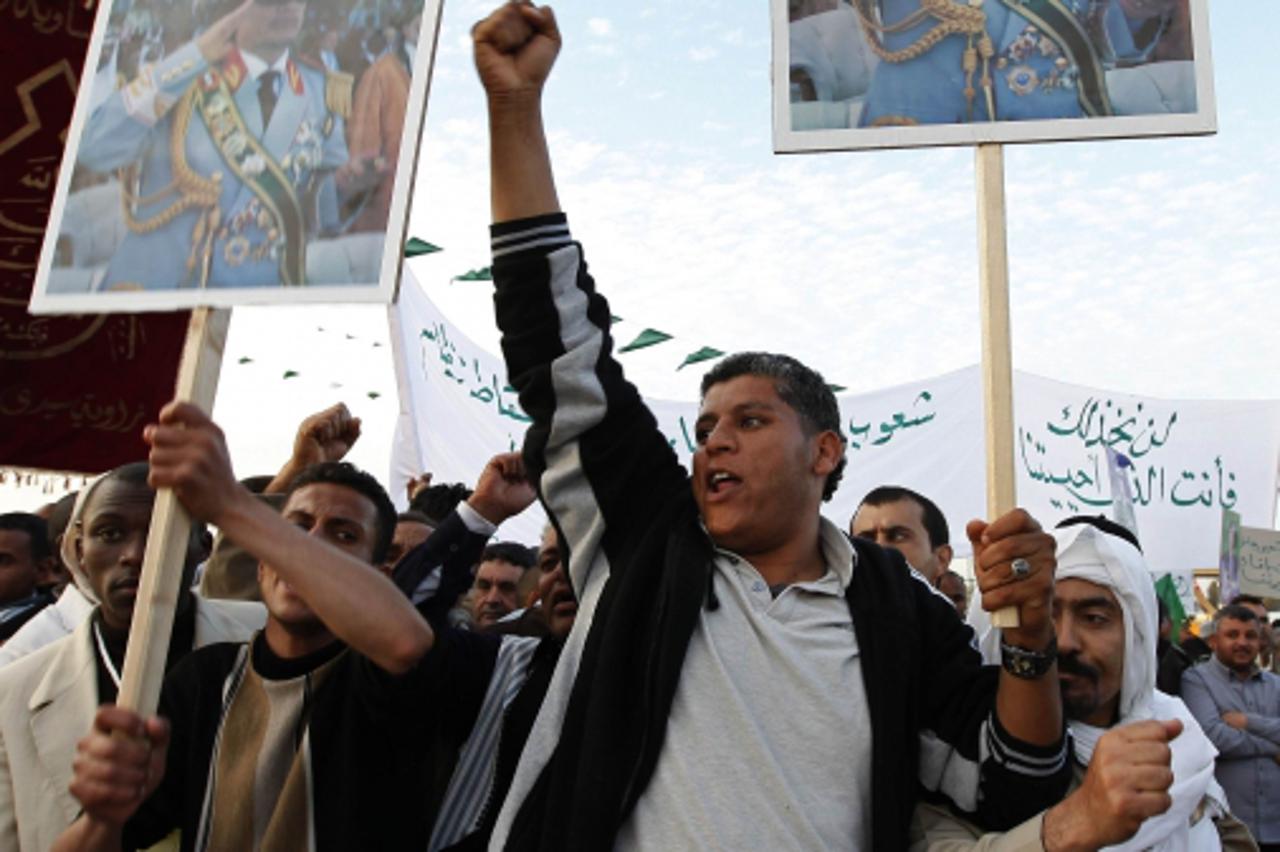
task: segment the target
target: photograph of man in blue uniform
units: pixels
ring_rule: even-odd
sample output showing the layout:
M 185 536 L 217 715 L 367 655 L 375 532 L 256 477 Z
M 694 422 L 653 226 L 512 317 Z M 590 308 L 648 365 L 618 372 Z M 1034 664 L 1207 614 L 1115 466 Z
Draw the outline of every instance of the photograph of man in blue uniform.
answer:
M 791 0 L 789 8 L 793 129 L 900 127 L 1191 112 L 1196 110 L 1195 68 L 1190 35 L 1191 0 Z
M 121 291 L 195 291 L 235 288 L 285 288 L 311 284 L 377 286 L 386 233 L 358 233 L 352 227 L 378 188 L 393 178 L 397 162 L 348 154 L 357 77 L 369 63 L 363 55 L 344 61 L 332 50 L 322 54 L 317 45 L 333 46 L 339 34 L 362 46 L 384 21 L 351 22 L 354 0 L 196 0 L 194 8 L 169 0 L 118 0 L 112 8 L 96 72 L 86 79 L 90 109 L 77 142 L 74 167 L 48 293 L 105 293 Z M 422 8 L 420 0 L 386 0 L 376 5 L 387 17 Z

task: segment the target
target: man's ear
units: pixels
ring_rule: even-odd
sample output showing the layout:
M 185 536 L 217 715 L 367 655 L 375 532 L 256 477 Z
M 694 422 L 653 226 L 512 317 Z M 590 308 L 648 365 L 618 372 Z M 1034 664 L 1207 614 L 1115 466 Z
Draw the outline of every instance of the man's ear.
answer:
M 844 455 L 844 445 L 837 432 L 827 430 L 816 434 L 814 441 L 815 454 L 812 469 L 815 474 L 825 477 L 834 471 Z
M 953 548 L 948 544 L 944 544 L 935 549 L 934 553 L 939 565 L 938 575 L 940 575 L 948 569 L 954 554 Z

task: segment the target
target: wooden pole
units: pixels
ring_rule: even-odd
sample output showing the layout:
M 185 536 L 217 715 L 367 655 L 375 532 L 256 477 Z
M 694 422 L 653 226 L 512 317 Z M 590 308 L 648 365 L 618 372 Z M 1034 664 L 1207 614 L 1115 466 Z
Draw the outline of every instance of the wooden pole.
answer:
M 1015 508 L 1016 500 L 1012 369 L 1003 148 L 1000 144 L 979 144 L 976 149 L 975 171 L 977 187 L 983 392 L 984 396 L 987 504 L 988 517 L 994 519 Z M 1017 607 L 1008 607 L 992 613 L 992 624 L 997 627 L 1018 627 L 1019 620 Z
M 180 592 L 191 524 L 191 519 L 170 488 L 162 488 L 157 491 L 127 647 L 117 704 L 145 716 L 154 715 L 163 679 L 176 606 Z M 212 409 L 222 360 L 230 314 L 229 309 L 202 308 L 193 309 L 177 376 L 175 398 L 195 404 L 207 413 Z

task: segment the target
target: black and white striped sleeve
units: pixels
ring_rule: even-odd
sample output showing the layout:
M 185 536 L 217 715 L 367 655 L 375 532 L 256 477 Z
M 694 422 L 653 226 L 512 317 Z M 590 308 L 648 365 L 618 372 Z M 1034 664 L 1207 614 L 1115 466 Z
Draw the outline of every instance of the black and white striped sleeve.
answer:
M 628 551 L 630 537 L 645 531 L 656 507 L 666 503 L 676 489 L 687 489 L 687 477 L 649 410 L 613 355 L 610 308 L 589 275 L 580 245 L 572 241 L 565 216 L 553 214 L 492 226 L 496 314 L 510 383 L 519 391 L 522 408 L 532 420 L 523 445 L 526 465 L 543 502 L 568 547 L 570 579 L 581 597 L 590 574 L 600 568 L 606 576 L 619 568 L 616 554 Z

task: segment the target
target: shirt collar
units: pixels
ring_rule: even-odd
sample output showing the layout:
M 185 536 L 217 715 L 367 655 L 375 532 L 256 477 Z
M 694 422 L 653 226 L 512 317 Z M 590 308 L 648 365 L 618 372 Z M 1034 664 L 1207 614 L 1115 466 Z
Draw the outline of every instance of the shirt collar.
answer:
M 824 517 L 820 517 L 820 545 L 827 574 L 834 574 L 839 581 L 842 590 L 847 589 L 851 583 L 853 571 L 857 561 L 857 553 L 849 539 L 839 527 Z M 744 558 L 724 548 L 716 547 L 716 552 L 722 557 L 728 558 L 731 562 Z M 705 525 L 700 520 L 700 524 L 706 532 Z
M 1215 653 L 1210 658 L 1210 663 L 1215 666 L 1228 680 L 1236 681 L 1241 680 L 1235 670 L 1222 663 Z M 1261 675 L 1261 668 L 1255 663 L 1251 664 L 1251 668 L 1245 680 L 1253 680 L 1260 679 Z
M 842 589 L 847 589 L 851 583 L 853 573 L 857 560 L 857 553 L 847 536 L 840 528 L 826 518 L 820 517 L 820 539 L 824 560 L 829 570 L 834 572 L 839 579 Z
M 275 62 L 269 65 L 261 58 L 247 51 L 241 51 L 241 55 L 247 74 L 247 79 L 255 81 L 267 70 L 279 71 L 283 79 L 287 68 L 290 53 L 287 49 Z

